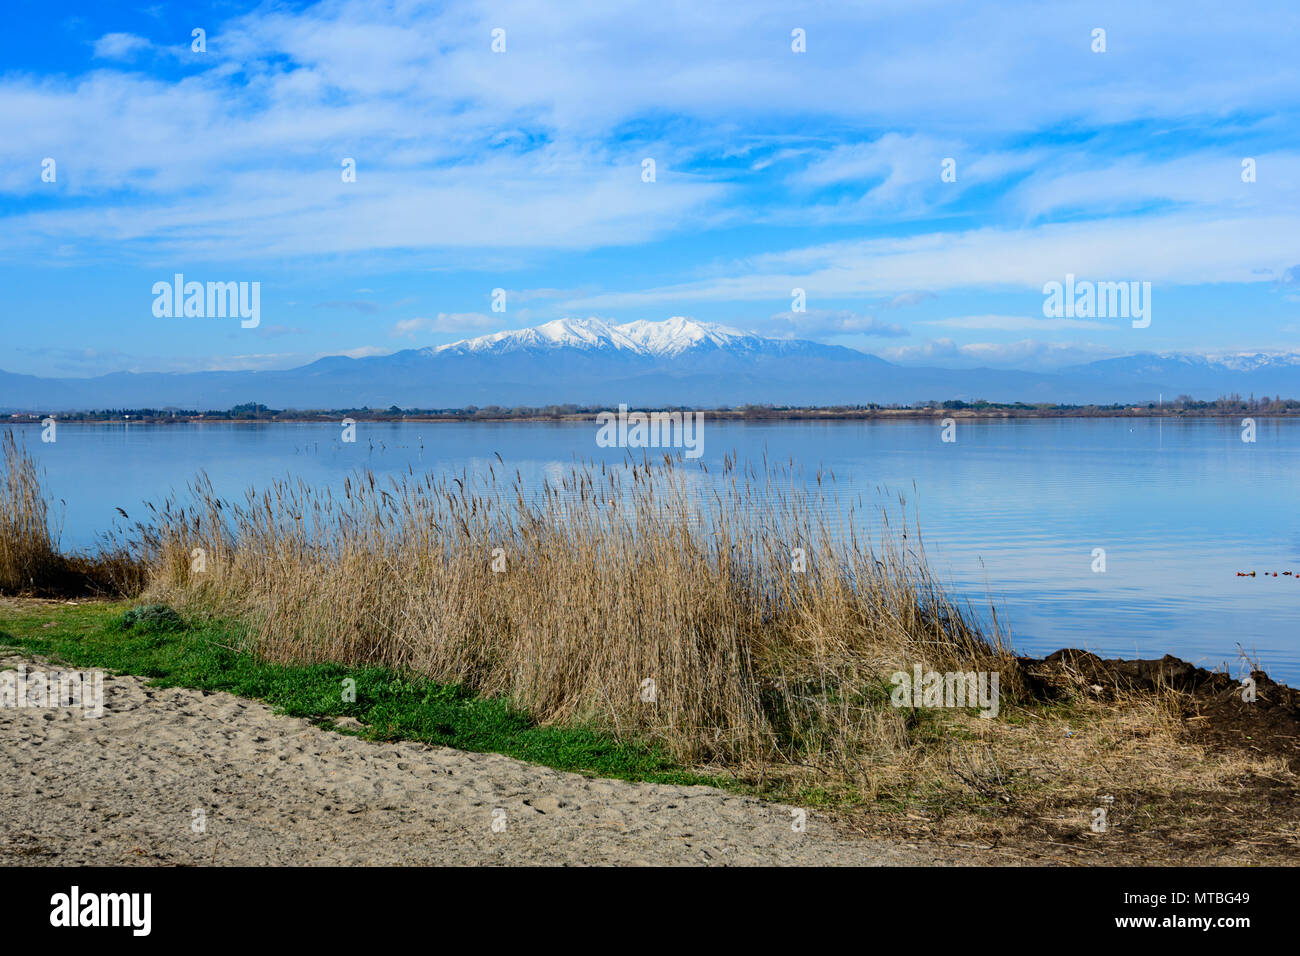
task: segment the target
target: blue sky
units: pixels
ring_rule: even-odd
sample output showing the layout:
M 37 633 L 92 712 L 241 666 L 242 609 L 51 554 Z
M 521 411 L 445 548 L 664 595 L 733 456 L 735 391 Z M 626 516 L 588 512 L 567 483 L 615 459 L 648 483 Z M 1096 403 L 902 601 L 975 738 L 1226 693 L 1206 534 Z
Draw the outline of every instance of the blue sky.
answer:
M 291 367 L 327 354 L 373 355 L 571 316 L 620 322 L 682 315 L 764 333 L 845 344 L 906 363 L 1044 368 L 1136 351 L 1300 350 L 1300 8 L 1293 3 L 970 2 L 772 3 L 655 2 L 586 4 L 365 2 L 160 4 L 152 7 L 10 1 L 0 44 L 0 270 L 5 306 L 0 369 L 42 375 L 90 375 L 113 371 Z M 155 318 L 151 286 L 180 272 L 193 281 L 260 281 L 262 325 L 244 330 L 237 320 Z M 1070 273 L 1082 279 L 1152 283 L 1152 325 L 1136 330 L 1127 318 L 1045 319 L 1043 285 Z M 490 311 L 492 289 L 507 289 L 505 314 Z M 792 289 L 806 290 L 807 312 L 791 311 Z M 356 182 L 342 182 L 342 159 L 356 159 Z M 1242 182 L 1242 159 L 1255 159 L 1256 182 Z M 941 180 L 943 159 L 956 160 L 956 182 Z M 193 29 L 206 31 L 206 51 L 191 50 Z M 492 52 L 492 30 L 505 30 L 505 52 Z M 42 181 L 43 159 L 55 159 L 55 182 Z M 807 52 L 792 51 L 793 30 L 804 30 Z M 655 182 L 642 181 L 644 159 L 656 161 Z M 1096 28 L 1105 29 L 1106 52 L 1093 52 Z

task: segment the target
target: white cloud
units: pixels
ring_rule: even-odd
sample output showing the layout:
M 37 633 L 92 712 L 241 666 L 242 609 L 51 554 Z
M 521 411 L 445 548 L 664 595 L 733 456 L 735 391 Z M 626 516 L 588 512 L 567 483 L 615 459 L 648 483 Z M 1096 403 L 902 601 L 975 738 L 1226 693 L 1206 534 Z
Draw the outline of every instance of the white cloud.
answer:
M 870 315 L 861 315 L 845 310 L 829 310 L 814 309 L 803 312 L 786 311 L 770 316 L 773 325 L 795 337 L 849 334 L 889 337 L 905 336 L 909 334 L 905 328 L 896 324 L 881 321 Z
M 481 313 L 439 313 L 433 317 L 418 317 L 399 321 L 392 326 L 389 335 L 414 339 L 417 333 L 479 332 L 497 329 L 500 325 L 500 317 Z
M 934 294 L 927 292 L 907 292 L 893 296 L 888 302 L 884 303 L 884 308 L 897 308 L 916 305 L 935 298 Z
M 1092 163 L 1092 158 L 1058 156 L 1043 164 L 1017 186 L 1010 200 L 1023 214 L 1036 219 L 1055 214 L 1085 212 L 1092 217 L 1148 207 L 1156 203 L 1219 209 L 1226 215 L 1248 212 L 1265 213 L 1280 207 L 1300 207 L 1300 155 L 1278 151 L 1245 154 L 1244 150 L 1231 151 L 1220 148 L 1212 152 L 1203 150 L 1171 158 L 1135 156 L 1080 168 L 1081 160 Z M 1242 160 L 1255 159 L 1256 182 L 1242 182 Z
M 946 367 L 985 367 L 1048 370 L 1068 365 L 1079 364 L 1124 354 L 1124 351 L 1088 343 L 1052 343 L 1029 339 L 1005 343 L 980 342 L 960 344 L 949 338 L 938 338 L 919 344 L 875 351 L 880 357 L 904 365 L 940 365 Z
M 822 186 L 865 176 L 874 180 L 855 201 L 764 209 L 765 217 L 857 218 L 883 208 L 915 212 L 945 205 L 972 186 L 1039 164 L 1039 150 L 990 148 L 975 137 L 1011 137 L 1035 128 L 1292 108 L 1298 75 L 1285 30 L 1261 30 L 1260 23 L 1290 22 L 1286 3 L 1266 4 L 1251 18 L 1212 5 L 1175 19 L 1122 2 L 1056 4 L 1052 16 L 1030 17 L 1003 3 L 944 4 L 929 0 L 811 8 L 801 12 L 810 52 L 790 53 L 788 4 L 763 0 L 738 7 L 669 0 L 649 19 L 635 2 L 609 3 L 594 12 L 506 0 L 487 9 L 473 2 L 373 4 L 359 0 L 327 0 L 297 11 L 271 5 L 209 28 L 209 53 L 185 59 L 185 76 L 163 80 L 105 70 L 39 80 L 13 73 L 0 80 L 0 115 L 9 134 L 0 148 L 0 192 L 27 196 L 42 187 L 29 170 L 29 142 L 76 171 L 62 187 L 80 198 L 79 210 L 8 216 L 9 251 L 48 252 L 51 235 L 83 256 L 122 243 L 210 257 L 304 255 L 371 250 L 481 247 L 582 249 L 658 238 L 709 220 L 747 221 L 731 189 L 678 171 L 696 151 L 714 156 L 792 137 L 794 130 L 835 129 L 798 180 Z M 1096 175 L 1084 170 L 1053 179 L 1049 171 L 1022 194 L 1026 210 L 1051 209 L 1093 188 Z M 94 44 L 101 58 L 127 57 L 153 44 L 134 34 L 109 33 Z M 683 126 L 627 142 L 626 130 L 650 116 L 674 116 Z M 1087 22 L 1111 23 L 1111 53 L 1089 54 Z M 343 192 L 333 158 L 356 157 L 359 181 Z M 951 153 L 959 162 L 955 189 L 938 183 L 937 160 Z M 660 160 L 661 179 L 649 187 L 637 175 L 647 148 Z M 775 156 L 800 163 L 810 154 L 807 135 Z M 508 53 L 490 52 L 490 29 L 508 23 Z M 845 142 L 845 128 L 874 130 L 870 143 Z
M 1152 282 L 1158 309 L 1159 283 L 1270 282 L 1300 257 L 1300 212 L 1279 212 L 1254 217 L 1220 218 L 1189 213 L 1040 225 L 1023 229 L 976 229 L 960 232 L 941 232 L 898 238 L 843 241 L 754 257 L 746 262 L 747 271 L 691 282 L 636 291 L 595 294 L 565 303 L 568 309 L 638 308 L 680 301 L 788 300 L 793 288 L 805 288 L 809 301 L 883 295 L 906 289 L 954 290 L 967 289 L 1041 290 L 1045 283 L 1073 274 L 1081 279 Z
M 1013 3 L 894 0 L 800 9 L 810 52 L 789 52 L 790 6 L 782 0 L 730 5 L 664 0 L 651 18 L 634 0 L 612 0 L 594 10 L 531 3 L 325 0 L 299 9 L 272 3 L 208 28 L 208 54 L 190 55 L 183 35 L 104 34 L 81 73 L 0 75 L 0 196 L 6 198 L 0 252 L 11 264 L 107 262 L 182 270 L 187 262 L 238 260 L 245 271 L 299 266 L 305 258 L 352 270 L 476 271 L 503 287 L 519 269 L 538 290 L 512 293 L 512 322 L 528 315 L 513 305 L 534 297 L 546 314 L 762 301 L 759 316 L 786 307 L 793 287 L 806 288 L 812 313 L 773 320 L 799 335 L 898 334 L 904 330 L 867 315 L 965 289 L 1022 292 L 1031 313 L 1046 281 L 1064 277 L 1153 282 L 1156 324 L 1169 329 L 1160 298 L 1172 284 L 1277 282 L 1300 258 L 1300 161 L 1293 121 L 1300 88 L 1289 2 L 1260 2 L 1251 15 L 1203 2 L 1179 18 L 1123 0 L 1063 0 L 1038 16 Z M 1093 325 L 964 314 L 931 320 L 941 329 L 1042 332 Z M 496 324 L 477 313 L 448 311 L 392 334 L 490 331 Z M 579 254 L 660 242 L 637 262 Z M 1111 50 L 1103 57 L 1087 51 L 1091 25 L 1107 24 Z M 41 183 L 33 155 L 58 158 L 58 186 Z M 490 52 L 490 29 L 506 26 L 509 53 Z M 1258 159 L 1258 182 L 1240 182 L 1242 156 Z M 957 159 L 957 183 L 939 182 L 939 160 Z M 744 242 L 707 234 L 712 229 L 754 229 Z M 658 182 L 640 181 L 644 156 L 657 159 Z M 341 183 L 342 158 L 357 160 L 358 181 Z M 440 301 L 449 310 L 478 308 L 483 298 Z M 1019 301 L 949 310 L 1019 309 Z M 339 289 L 312 298 L 353 298 Z
M 836 145 L 790 177 L 793 183 L 807 187 L 838 185 L 853 187 L 854 197 L 833 204 L 821 203 L 797 209 L 796 216 L 820 222 L 869 218 L 885 212 L 911 217 L 929 213 L 960 200 L 970 188 L 993 182 L 1013 173 L 1033 169 L 1050 154 L 1042 149 L 1015 152 L 991 152 L 974 148 L 957 137 L 939 138 L 931 135 L 890 132 L 873 141 Z M 952 159 L 955 181 L 945 181 L 941 175 L 944 162 Z
M 93 53 L 96 58 L 126 60 L 132 59 L 137 53 L 152 47 L 152 43 L 147 39 L 133 34 L 116 32 L 105 34 L 95 41 L 93 47 Z
M 986 314 L 982 315 L 961 316 L 937 320 L 926 320 L 922 324 L 969 330 L 1028 331 L 1053 331 L 1065 329 L 1090 329 L 1111 330 L 1122 328 L 1119 325 L 1080 319 L 1052 318 L 1038 318 L 1009 315 Z

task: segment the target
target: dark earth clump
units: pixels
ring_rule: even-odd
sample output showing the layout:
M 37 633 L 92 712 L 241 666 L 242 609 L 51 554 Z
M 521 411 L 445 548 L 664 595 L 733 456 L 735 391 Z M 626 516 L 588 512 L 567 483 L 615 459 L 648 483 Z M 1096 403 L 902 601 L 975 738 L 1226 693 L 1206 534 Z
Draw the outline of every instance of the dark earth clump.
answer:
M 1252 671 L 1254 700 L 1248 700 L 1248 686 L 1223 672 L 1203 669 L 1170 655 L 1154 660 L 1104 659 L 1084 650 L 1062 649 L 1041 660 L 1020 658 L 1029 691 L 1041 700 L 1059 699 L 1072 690 L 1081 690 L 1107 700 L 1126 694 L 1173 690 L 1193 740 L 1221 749 L 1246 749 L 1283 758 L 1293 770 L 1300 769 L 1300 691 L 1274 681 L 1261 671 Z

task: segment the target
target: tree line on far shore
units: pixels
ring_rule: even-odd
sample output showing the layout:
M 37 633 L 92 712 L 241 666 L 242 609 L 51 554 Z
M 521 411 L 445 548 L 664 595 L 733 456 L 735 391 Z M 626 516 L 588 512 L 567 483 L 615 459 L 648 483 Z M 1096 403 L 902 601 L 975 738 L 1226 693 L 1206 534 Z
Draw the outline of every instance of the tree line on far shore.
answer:
M 920 401 L 913 403 L 813 406 L 758 404 L 703 410 L 721 418 L 740 420 L 781 420 L 888 417 L 903 415 L 930 415 L 945 411 L 1018 417 L 1199 416 L 1247 414 L 1300 415 L 1300 400 L 1232 394 L 1209 401 L 1197 400 L 1186 394 L 1167 402 L 1070 405 L 1066 404 L 948 400 Z M 360 421 L 442 420 L 463 421 L 486 420 L 560 420 L 595 416 L 609 407 L 566 404 L 539 406 L 468 406 L 461 408 L 403 408 L 393 405 L 385 409 L 359 408 L 321 409 L 277 409 L 249 401 L 226 410 L 204 411 L 174 407 L 99 409 L 58 413 L 54 416 L 61 422 L 91 422 L 114 421 L 159 423 L 181 421 L 336 421 L 344 416 Z M 48 416 L 36 413 L 14 413 L 9 416 L 11 422 L 38 422 Z M 637 410 L 702 410 L 683 406 Z

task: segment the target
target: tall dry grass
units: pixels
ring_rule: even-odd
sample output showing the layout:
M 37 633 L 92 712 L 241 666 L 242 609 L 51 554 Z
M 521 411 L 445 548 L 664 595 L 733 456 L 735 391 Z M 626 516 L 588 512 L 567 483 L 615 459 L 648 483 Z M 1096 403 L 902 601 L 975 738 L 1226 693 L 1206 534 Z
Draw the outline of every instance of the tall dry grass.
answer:
M 96 552 L 65 554 L 58 549 L 58 532 L 53 523 L 51 503 L 44 490 L 39 467 L 10 428 L 0 439 L 0 594 L 20 594 L 44 596 L 84 595 L 129 596 L 141 593 L 151 574 L 139 555 L 122 542 L 104 539 Z
M 888 706 L 888 674 L 917 662 L 938 670 L 1001 670 L 1003 694 L 1015 692 L 1015 661 L 997 637 L 986 639 L 968 612 L 947 599 L 927 570 L 916 532 L 878 519 L 875 541 L 861 538 L 867 508 L 825 474 L 803 480 L 788 466 L 740 466 L 729 458 L 718 475 L 667 458 L 619 467 L 577 465 L 533 491 L 499 462 L 480 478 L 408 474 L 385 482 L 367 473 L 348 479 L 339 494 L 285 480 L 236 502 L 222 501 L 202 475 L 185 503 L 163 502 L 139 528 L 136 544 L 153 570 L 150 594 L 186 610 L 245 620 L 257 651 L 274 659 L 388 665 L 509 699 L 545 720 L 589 723 L 661 744 L 689 764 L 725 763 L 759 770 L 778 765 L 860 779 L 869 765 L 907 745 L 908 712 Z M 796 547 L 806 555 L 806 571 L 796 570 Z
M 827 475 L 804 476 L 787 466 L 725 462 L 719 474 L 668 459 L 619 467 L 576 465 L 537 491 L 499 464 L 480 477 L 354 476 L 337 494 L 288 480 L 232 503 L 201 475 L 184 501 L 163 501 L 123 537 L 104 540 L 98 554 L 60 556 L 37 466 L 10 434 L 4 437 L 0 500 L 0 591 L 35 593 L 147 593 L 191 612 L 241 622 L 254 651 L 272 659 L 387 665 L 510 699 L 546 721 L 590 723 L 632 738 L 656 740 L 684 762 L 733 771 L 779 792 L 847 791 L 941 814 L 952 811 L 982 835 L 993 806 L 1091 806 L 1092 793 L 1184 792 L 1193 786 L 1226 792 L 1239 784 L 1243 765 L 1189 745 L 1169 695 L 1093 699 L 1087 687 L 1065 688 L 1065 709 L 1043 709 L 994 623 L 990 634 L 946 596 L 927 569 L 918 530 L 904 521 L 905 504 L 884 514 Z M 966 712 L 892 707 L 888 675 L 917 663 L 936 671 L 998 671 L 1004 708 L 1021 702 L 1017 720 L 983 720 Z M 795 548 L 805 551 L 806 571 L 795 570 Z M 1256 761 L 1251 772 L 1274 772 Z
M 64 574 L 64 563 L 57 550 L 55 535 L 50 525 L 49 503 L 42 490 L 39 468 L 24 447 L 20 446 L 12 430 L 8 430 L 0 440 L 0 566 L 0 592 L 14 593 L 39 589 Z

